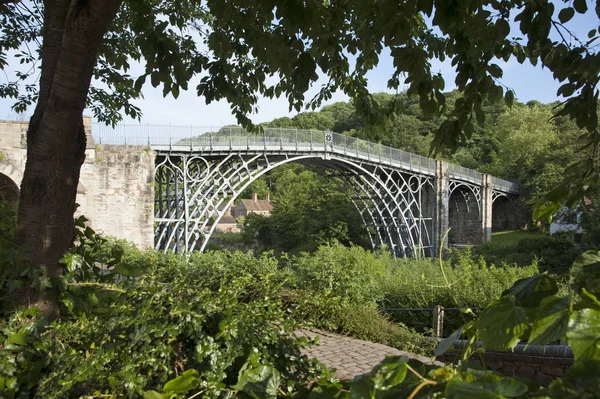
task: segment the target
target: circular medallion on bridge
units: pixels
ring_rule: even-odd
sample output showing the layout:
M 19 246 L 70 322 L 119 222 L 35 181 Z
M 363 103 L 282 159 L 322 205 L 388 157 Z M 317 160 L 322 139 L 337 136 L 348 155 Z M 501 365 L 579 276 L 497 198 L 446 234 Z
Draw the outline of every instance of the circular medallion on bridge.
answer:
M 331 133 L 326 133 L 325 136 L 325 142 L 328 143 L 332 143 L 333 141 L 333 137 Z
M 192 156 L 187 160 L 187 164 L 185 170 L 187 174 L 188 180 L 197 183 L 203 183 L 207 179 L 210 174 L 210 166 L 207 160 L 202 157 L 198 156 Z

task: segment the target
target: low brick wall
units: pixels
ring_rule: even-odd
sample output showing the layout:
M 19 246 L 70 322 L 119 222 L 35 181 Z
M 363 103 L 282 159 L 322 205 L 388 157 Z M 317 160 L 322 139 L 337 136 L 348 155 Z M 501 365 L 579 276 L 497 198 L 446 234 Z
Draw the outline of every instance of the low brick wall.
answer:
M 509 376 L 518 376 L 528 378 L 536 381 L 544 385 L 548 384 L 554 379 L 558 377 L 562 377 L 566 371 L 573 363 L 573 353 L 571 349 L 568 345 L 527 346 L 524 344 L 518 344 L 513 351 L 500 351 L 486 350 L 483 355 L 483 359 L 486 368 L 503 374 Z M 459 358 L 460 348 L 463 344 L 463 341 L 456 344 L 457 349 L 453 352 L 444 354 L 436 359 L 445 362 L 454 362 Z M 468 362 L 475 364 L 481 364 L 480 355 L 475 353 Z

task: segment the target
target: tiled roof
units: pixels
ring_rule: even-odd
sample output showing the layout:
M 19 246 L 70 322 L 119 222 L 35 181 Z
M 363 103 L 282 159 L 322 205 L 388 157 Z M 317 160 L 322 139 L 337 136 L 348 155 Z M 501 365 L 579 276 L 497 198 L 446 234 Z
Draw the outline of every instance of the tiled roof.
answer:
M 222 216 L 218 223 L 219 224 L 233 224 L 237 223 L 235 219 L 231 216 L 229 215 L 225 215 L 223 216 Z
M 260 200 L 254 201 L 250 199 L 242 199 L 238 206 L 242 206 L 248 211 L 265 211 L 272 212 L 273 206 L 269 201 L 265 200 Z

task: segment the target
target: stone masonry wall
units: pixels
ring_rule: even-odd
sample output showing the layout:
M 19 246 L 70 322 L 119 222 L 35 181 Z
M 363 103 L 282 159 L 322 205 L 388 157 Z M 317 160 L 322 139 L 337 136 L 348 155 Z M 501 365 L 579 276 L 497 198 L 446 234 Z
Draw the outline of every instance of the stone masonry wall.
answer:
M 96 145 L 95 149 L 86 151 L 86 161 L 82 167 L 78 192 L 77 200 L 81 207 L 81 211 L 90 221 L 91 227 L 96 231 L 120 238 L 126 239 L 141 247 L 150 248 L 154 246 L 154 153 L 146 147 L 138 146 L 124 146 Z
M 88 218 L 90 227 L 99 232 L 128 240 L 141 247 L 150 248 L 154 245 L 154 166 L 155 154 L 146 147 L 140 146 L 124 146 L 94 145 L 91 133 L 91 118 L 83 118 L 88 142 L 85 161 L 82 166 L 76 201 L 80 206 L 76 215 L 83 214 Z M 0 173 L 7 176 L 20 186 L 26 162 L 26 135 L 28 122 L 0 121 Z
M 469 189 L 462 187 L 458 187 L 451 194 L 448 201 L 448 224 L 451 229 L 448 235 L 449 243 L 453 245 L 477 244 L 481 243 L 483 238 L 482 229 L 482 223 L 478 204 L 473 194 Z
M 486 368 L 503 374 L 509 376 L 516 376 L 528 378 L 536 381 L 543 385 L 547 385 L 553 380 L 558 377 L 562 377 L 566 371 L 573 363 L 573 353 L 570 347 L 566 345 L 527 346 L 523 344 L 519 344 L 512 352 L 487 350 L 483 355 Z M 454 362 L 458 357 L 457 352 L 443 354 L 437 360 L 448 362 Z M 477 353 L 468 361 L 471 363 L 481 365 L 481 361 Z M 461 347 L 459 343 L 456 347 Z

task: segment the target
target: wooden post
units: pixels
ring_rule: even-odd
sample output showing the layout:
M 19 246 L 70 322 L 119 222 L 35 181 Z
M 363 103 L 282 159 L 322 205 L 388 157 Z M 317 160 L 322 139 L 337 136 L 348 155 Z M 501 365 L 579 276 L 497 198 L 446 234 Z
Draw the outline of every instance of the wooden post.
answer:
M 444 307 L 437 305 L 433 307 L 433 327 L 434 333 L 436 337 L 442 337 L 443 331 L 444 308 Z

